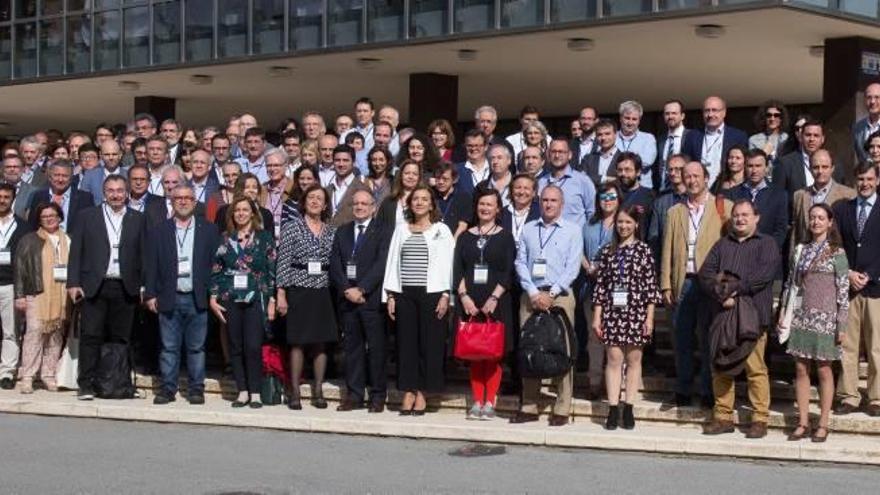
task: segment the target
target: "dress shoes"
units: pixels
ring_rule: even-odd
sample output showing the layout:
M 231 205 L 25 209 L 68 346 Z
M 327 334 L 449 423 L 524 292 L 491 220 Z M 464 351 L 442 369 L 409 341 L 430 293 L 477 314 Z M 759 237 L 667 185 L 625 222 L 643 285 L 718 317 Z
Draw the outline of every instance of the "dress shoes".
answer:
M 563 426 L 568 424 L 569 420 L 568 416 L 552 414 L 549 419 L 548 426 L 555 427 Z
M 163 393 L 159 393 L 154 397 L 153 404 L 156 405 L 165 405 L 176 400 L 176 397 L 172 395 L 168 395 Z
M 730 420 L 721 420 L 713 419 L 707 424 L 703 426 L 703 435 L 717 435 L 729 433 L 733 433 L 735 430 L 734 422 Z
M 376 402 L 371 402 L 368 409 L 368 413 L 380 413 L 384 412 L 385 408 L 385 406 L 384 402 L 378 401 Z
M 768 426 L 766 422 L 752 422 L 745 436 L 749 439 L 757 439 L 766 437 L 768 430 Z
M 363 409 L 365 408 L 363 401 L 344 400 L 337 406 L 336 410 L 340 412 L 344 412 Z
M 867 406 L 865 413 L 869 415 L 869 416 L 876 417 L 880 416 L 880 404 L 876 403 Z
M 205 404 L 205 398 L 204 394 L 200 393 L 196 393 L 188 395 L 187 399 L 190 405 L 201 405 Z
M 834 411 L 835 415 L 847 415 L 857 411 L 859 407 L 848 403 L 840 403 Z
M 509 422 L 515 424 L 527 423 L 531 422 L 535 422 L 539 420 L 539 416 L 537 414 L 527 413 L 520 411 L 518 411 L 515 415 L 510 418 Z
M 13 389 L 15 384 L 14 383 L 13 379 L 9 377 L 5 377 L 1 379 L 0 380 L 0 389 L 7 390 L 11 390 Z

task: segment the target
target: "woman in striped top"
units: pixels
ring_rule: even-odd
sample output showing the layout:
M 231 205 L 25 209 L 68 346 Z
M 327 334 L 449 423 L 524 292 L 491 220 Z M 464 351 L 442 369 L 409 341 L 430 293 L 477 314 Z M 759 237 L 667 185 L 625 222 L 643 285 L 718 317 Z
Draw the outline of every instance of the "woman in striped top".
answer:
M 449 304 L 454 246 L 454 239 L 448 227 L 442 223 L 434 195 L 428 186 L 418 185 L 406 199 L 407 223 L 397 226 L 391 239 L 385 273 L 383 298 L 387 302 L 389 317 L 396 322 L 398 350 L 398 387 L 405 392 L 400 409 L 401 415 L 422 415 L 426 408 L 425 392 L 439 392 L 443 389 L 446 328 L 445 319 Z

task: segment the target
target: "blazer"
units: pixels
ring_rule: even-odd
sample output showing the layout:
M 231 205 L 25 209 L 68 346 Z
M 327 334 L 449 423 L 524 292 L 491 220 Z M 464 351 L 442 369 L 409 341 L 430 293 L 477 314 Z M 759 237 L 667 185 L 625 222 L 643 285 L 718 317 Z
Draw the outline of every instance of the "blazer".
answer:
M 474 176 L 471 170 L 466 167 L 467 161 L 462 161 L 464 162 L 457 163 L 456 166 L 458 173 L 458 178 L 455 187 L 457 191 L 472 194 L 476 188 L 477 184 L 483 181 L 482 179 L 474 183 Z M 491 175 L 487 158 L 487 173 L 486 177 L 490 177 Z
M 588 156 L 598 151 L 598 145 L 594 138 L 590 152 L 583 156 L 580 153 L 580 139 L 571 139 L 569 142 L 569 147 L 571 151 L 571 159 L 569 164 L 573 169 L 583 171 L 579 169 L 582 161 Z
M 32 184 L 23 181 L 19 181 L 17 188 L 16 196 L 13 205 L 14 214 L 22 219 L 27 218 L 27 215 L 30 203 L 30 197 L 36 189 Z
M 103 201 L 103 184 L 105 177 L 104 173 L 105 171 L 104 167 L 97 167 L 84 172 L 80 181 L 80 190 L 91 193 L 95 205 L 100 205 Z M 127 178 L 127 172 L 128 168 L 120 165 L 116 173 L 124 178 Z
M 379 207 L 375 216 L 375 220 L 379 221 L 390 230 L 393 231 L 397 223 L 396 214 L 397 216 L 397 207 L 398 201 L 388 196 L 382 202 Z
M 149 242 L 146 250 L 145 269 L 145 289 L 144 296 L 146 300 L 157 298 L 159 312 L 169 312 L 175 308 L 177 289 L 177 268 L 178 263 L 177 250 L 176 227 L 173 219 L 167 219 L 149 230 Z M 196 307 L 200 310 L 206 310 L 208 306 L 208 295 L 214 258 L 217 249 L 221 242 L 221 238 L 215 225 L 209 222 L 204 217 L 194 216 L 195 222 L 192 268 L 193 292 Z
M 852 132 L 853 139 L 852 143 L 857 158 L 859 162 L 866 161 L 868 160 L 868 155 L 864 148 L 864 146 L 869 136 L 869 130 L 868 117 L 864 117 L 854 124 Z
M 771 184 L 759 192 L 753 202 L 760 216 L 758 227 L 758 232 L 772 237 L 781 251 L 788 234 L 789 220 L 789 199 L 785 191 L 775 185 Z M 751 194 L 748 187 L 744 185 L 740 185 L 733 190 L 732 196 L 735 201 L 739 199 L 751 199 Z
M 671 290 L 676 298 L 680 297 L 687 273 L 687 240 L 690 224 L 687 203 L 680 203 L 671 207 L 668 211 L 664 230 L 663 245 L 660 267 L 660 290 Z M 700 230 L 697 237 L 695 253 L 695 268 L 698 272 L 709 251 L 715 243 L 723 234 L 724 225 L 717 209 L 715 197 L 709 193 Z M 725 199 L 722 204 L 725 217 L 729 218 L 733 203 Z
M 802 151 L 798 149 L 781 157 L 776 165 L 773 169 L 772 182 L 775 186 L 785 190 L 788 193 L 790 204 L 796 191 L 807 187 L 806 170 L 804 166 Z M 844 181 L 844 167 L 834 166 L 833 179 L 839 182 Z M 833 158 L 833 164 L 842 163 Z
M 508 208 L 503 208 L 501 214 L 501 222 L 500 220 L 501 227 L 509 232 L 513 233 L 513 215 Z M 540 208 L 536 199 L 531 204 L 526 218 L 524 224 L 540 218 Z
M 392 231 L 381 223 L 374 220 L 369 223 L 363 234 L 364 237 L 355 256 L 353 252 L 355 236 L 355 222 L 351 221 L 337 229 L 331 252 L 329 273 L 331 283 L 341 301 L 339 307 L 343 309 L 352 309 L 356 306 L 344 299 L 344 291 L 353 287 L 359 287 L 364 293 L 366 302 L 362 307 L 378 310 L 381 303 L 381 288 L 383 280 L 388 249 Z M 357 277 L 353 280 L 349 280 L 347 276 L 347 263 L 353 259 L 356 264 Z
M 866 273 L 869 277 L 869 281 L 862 291 L 856 293 L 873 299 L 880 297 L 880 256 L 876 256 L 880 249 L 880 210 L 876 201 L 868 217 L 861 236 L 858 235 L 857 220 L 858 197 L 844 202 L 839 202 L 834 209 L 838 227 L 849 264 L 851 270 Z
M 809 211 L 813 204 L 810 188 L 804 188 L 795 192 L 793 197 L 791 222 L 792 226 L 792 238 L 791 247 L 793 248 L 799 243 L 806 243 L 810 241 L 809 227 Z M 833 208 L 837 208 L 837 204 L 855 198 L 857 194 L 855 190 L 851 188 L 838 183 L 832 179 L 829 189 L 824 202 Z
M 452 275 L 454 248 L 454 241 L 452 233 L 446 225 L 438 221 L 423 233 L 428 247 L 427 293 L 449 292 L 452 287 Z M 405 240 L 412 236 L 408 223 L 396 227 L 390 242 L 385 269 L 382 302 L 386 302 L 388 293 L 400 293 L 402 289 L 400 274 L 401 248 Z
M 329 223 L 334 226 L 339 227 L 354 220 L 352 210 L 353 196 L 356 192 L 361 190 L 372 193 L 359 177 L 354 177 L 351 183 L 348 187 L 337 205 L 336 212 L 332 217 Z M 329 198 L 333 201 L 334 187 L 333 182 L 326 187 Z
M 215 175 L 209 172 L 206 178 L 206 182 L 205 187 L 201 196 L 196 198 L 199 204 L 205 205 L 210 197 L 220 189 L 220 184 Z M 192 186 L 192 182 L 191 180 L 187 182 Z
M 651 165 L 652 169 L 651 174 L 652 176 L 653 188 L 655 192 L 659 191 L 663 182 L 666 171 L 666 164 L 662 156 L 666 151 L 668 135 L 668 130 L 658 135 L 656 140 L 657 144 L 657 157 L 654 163 Z M 682 132 L 680 143 L 680 151 L 684 151 L 684 143 L 694 131 L 685 127 Z M 643 165 L 648 167 L 648 164 Z
M 72 234 L 68 270 L 67 288 L 81 287 L 86 298 L 96 297 L 106 274 L 111 254 L 111 247 L 105 224 L 105 213 L 103 205 L 85 209 L 82 215 L 83 225 Z M 143 264 L 146 240 L 146 217 L 141 213 L 127 207 L 122 220 L 119 244 L 119 254 L 120 274 L 126 294 L 133 297 L 139 295 L 143 280 Z
M 76 189 L 72 184 L 69 188 L 70 192 L 70 196 L 66 218 L 66 227 L 65 231 L 69 236 L 77 229 L 80 223 L 80 213 L 84 210 L 89 208 L 95 206 L 92 194 Z M 33 230 L 37 229 L 39 225 L 39 220 L 37 217 L 36 207 L 41 203 L 46 202 L 51 202 L 51 196 L 49 187 L 35 191 L 31 194 L 28 211 L 28 220 Z
M 10 233 L 7 241 L 6 248 L 10 253 L 10 265 L 0 265 L 0 285 L 12 285 L 14 280 L 14 274 L 16 262 L 16 250 L 20 239 L 25 235 L 31 231 L 30 225 L 19 217 L 13 213 L 13 221 L 15 224 L 15 230 Z M 13 228 L 10 226 L 10 230 Z
M 602 178 L 599 172 L 599 164 L 601 156 L 598 151 L 585 157 L 580 164 L 580 171 L 588 175 L 598 189 L 601 184 L 601 180 Z M 610 165 L 606 172 L 606 176 L 610 178 L 616 177 L 616 162 L 620 154 L 620 150 L 616 150 L 611 159 Z
M 701 161 L 703 143 L 705 134 L 703 130 L 698 130 L 694 129 L 686 134 L 682 141 L 681 152 L 687 154 L 692 160 Z M 725 123 L 721 154 L 722 157 L 726 157 L 730 148 L 738 144 L 748 147 L 748 137 L 745 132 L 729 125 Z
M 151 195 L 146 204 L 144 212 L 146 216 L 147 225 L 147 229 L 151 229 L 156 226 L 164 222 L 170 218 L 168 214 L 169 212 L 166 202 L 166 198 L 159 196 Z M 205 218 L 205 204 L 196 202 L 194 215 L 201 218 Z

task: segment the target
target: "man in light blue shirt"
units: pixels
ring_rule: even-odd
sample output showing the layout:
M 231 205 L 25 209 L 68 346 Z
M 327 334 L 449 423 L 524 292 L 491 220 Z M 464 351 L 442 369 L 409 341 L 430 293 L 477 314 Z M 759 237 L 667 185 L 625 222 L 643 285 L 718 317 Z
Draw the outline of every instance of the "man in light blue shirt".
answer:
M 246 156 L 235 160 L 241 167 L 243 173 L 251 173 L 255 175 L 261 184 L 265 183 L 268 179 L 268 174 L 266 169 L 265 156 L 266 147 L 265 136 L 265 131 L 257 127 L 246 130 L 245 137 L 245 142 Z
M 617 149 L 622 152 L 631 152 L 639 155 L 643 164 L 647 164 L 640 172 L 640 182 L 643 187 L 652 188 L 653 184 L 650 165 L 655 162 L 657 155 L 656 138 L 651 134 L 643 132 L 638 129 L 643 112 L 643 107 L 637 101 L 625 101 L 619 106 L 620 122 L 620 129 L 617 134 L 616 143 Z
M 587 175 L 574 170 L 570 167 L 571 153 L 568 142 L 563 138 L 555 138 L 550 144 L 548 151 L 548 157 L 549 169 L 540 176 L 538 181 L 539 195 L 547 185 L 555 185 L 563 191 L 565 201 L 562 216 L 580 229 L 593 214 L 595 210 L 595 187 Z
M 563 217 L 565 198 L 563 190 L 557 185 L 547 185 L 541 193 L 541 218 L 525 224 L 520 242 L 515 265 L 518 278 L 523 290 L 520 311 L 520 322 L 524 323 L 534 311 L 545 311 L 553 307 L 559 307 L 564 311 L 570 322 L 574 323 L 575 300 L 571 287 L 581 268 L 583 243 L 580 226 L 570 222 Z M 550 420 L 550 426 L 561 426 L 567 424 L 571 409 L 573 373 L 571 368 L 563 376 L 554 379 L 557 392 L 557 397 Z M 522 405 L 520 411 L 510 420 L 513 424 L 538 421 L 541 379 L 524 377 Z M 567 341 L 566 345 L 570 347 L 573 342 Z M 560 141 L 567 146 L 567 141 Z

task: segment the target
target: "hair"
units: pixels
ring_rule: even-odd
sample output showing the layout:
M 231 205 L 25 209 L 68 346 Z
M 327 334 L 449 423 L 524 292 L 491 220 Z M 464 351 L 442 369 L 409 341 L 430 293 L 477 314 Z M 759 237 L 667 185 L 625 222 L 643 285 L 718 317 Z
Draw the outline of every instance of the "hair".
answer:
M 57 150 L 62 148 L 67 152 L 68 156 L 70 153 L 69 149 L 65 144 L 61 143 L 56 144 L 48 147 L 46 154 L 48 157 L 52 157 Z
M 440 159 L 440 155 L 434 145 L 432 140 L 425 135 L 420 133 L 415 133 L 401 145 L 398 160 L 399 163 L 411 159 L 409 155 L 409 146 L 412 141 L 415 140 L 423 145 L 424 150 L 423 171 L 430 174 L 436 169 Z
M 151 142 L 158 142 L 162 143 L 165 147 L 167 152 L 168 146 L 168 142 L 161 136 L 157 134 L 145 139 L 145 145 L 147 145 Z M 133 145 L 134 147 L 134 142 Z
M 287 164 L 289 158 L 287 152 L 281 147 L 273 147 L 266 151 L 263 156 L 264 160 L 266 160 L 271 156 L 277 155 L 282 158 L 283 164 Z
M 735 144 L 728 149 L 721 162 L 721 171 L 715 182 L 710 189 L 711 189 L 712 194 L 717 194 L 721 191 L 723 183 L 732 180 L 733 174 L 728 165 L 728 160 L 732 151 L 740 151 L 744 159 L 744 164 L 749 152 L 746 146 L 742 144 Z M 706 177 L 710 177 L 707 172 L 704 164 L 704 173 L 706 173 Z
M 601 200 L 599 196 L 607 191 L 612 190 L 617 194 L 618 200 L 618 211 L 623 201 L 623 195 L 621 187 L 617 181 L 611 181 L 601 185 L 597 188 L 595 198 L 595 210 L 593 215 L 589 221 L 590 224 L 594 224 L 602 221 Z
M 768 162 L 768 157 L 766 153 L 761 149 L 751 149 L 744 153 L 745 161 L 759 157 L 763 159 L 766 165 Z
M 214 142 L 218 140 L 224 140 L 228 142 L 232 142 L 230 138 L 227 134 L 223 133 L 217 133 L 217 134 L 213 136 L 211 140 L 211 142 L 213 147 Z
M 477 210 L 477 206 L 481 198 L 489 196 L 495 197 L 497 203 L 498 211 L 495 218 L 495 223 L 500 225 L 501 219 L 501 213 L 504 209 L 503 202 L 500 192 L 496 189 L 485 187 L 478 187 L 474 190 L 473 197 L 473 209 L 472 217 L 470 221 L 470 225 L 471 227 L 479 225 L 479 219 Z
M 304 190 L 301 189 L 299 185 L 299 180 L 303 172 L 311 172 L 317 184 L 320 184 L 319 172 L 316 166 L 308 165 L 302 165 L 294 172 L 293 179 L 293 183 L 289 197 L 298 203 L 304 196 Z
M 843 247 L 842 239 L 839 231 L 837 227 L 833 208 L 826 203 L 817 203 L 810 207 L 808 211 L 808 215 L 814 209 L 818 208 L 824 210 L 831 224 L 827 233 L 828 248 L 826 251 L 832 254 Z
M 100 155 L 99 149 L 91 142 L 87 142 L 80 146 L 78 150 L 78 154 L 82 155 L 80 154 L 91 152 L 95 153 L 98 155 Z
M 404 215 L 408 223 L 414 223 L 416 219 L 411 207 L 414 196 L 417 191 L 423 191 L 427 192 L 430 198 L 432 209 L 429 215 L 430 221 L 432 224 L 440 221 L 441 217 L 436 197 L 432 189 L 426 184 L 420 182 L 413 190 L 407 198 L 404 211 Z
M 534 129 L 538 131 L 541 135 L 541 140 L 539 145 L 542 149 L 546 147 L 546 138 L 548 135 L 548 131 L 546 127 L 543 123 L 538 121 L 528 123 L 522 131 L 522 134 L 525 135 L 529 131 Z
M 12 199 L 14 202 L 16 195 L 16 187 L 9 183 L 4 182 L 0 183 L 0 191 L 7 191 L 11 193 Z
M 867 153 L 869 151 L 869 147 L 872 140 L 879 138 L 880 138 L 880 130 L 878 130 L 869 135 L 865 141 L 863 146 L 863 150 Z
M 768 110 L 772 108 L 778 109 L 782 115 L 781 120 L 780 131 L 783 131 L 789 127 L 789 115 L 787 109 L 781 101 L 771 99 L 764 102 L 757 110 L 753 118 L 753 122 L 756 128 L 761 132 L 766 132 L 766 119 L 765 115 Z
M 474 120 L 478 120 L 481 113 L 488 113 L 492 114 L 494 120 L 497 121 L 497 111 L 494 107 L 487 105 L 483 105 L 476 109 L 474 115 Z
M 611 242 L 610 243 L 610 249 L 612 253 L 616 252 L 621 242 L 620 236 L 616 227 L 616 223 L 619 217 L 624 214 L 633 219 L 635 224 L 635 230 L 633 234 L 633 238 L 638 239 L 640 235 L 642 215 L 642 209 L 637 205 L 631 205 L 624 207 L 620 207 L 615 214 L 614 219 L 615 225 Z
M 255 202 L 243 195 L 235 194 L 232 199 L 227 208 L 225 216 L 226 231 L 231 232 L 235 231 L 234 210 L 238 203 L 245 202 L 249 205 L 252 213 L 251 224 L 251 229 L 255 232 L 263 229 L 262 215 L 259 208 Z
M 306 215 L 306 207 L 305 200 L 308 195 L 314 191 L 319 191 L 322 193 L 325 204 L 320 216 L 321 220 L 325 222 L 329 220 L 331 216 L 331 199 L 327 190 L 320 185 L 320 183 L 315 183 L 307 188 L 303 193 L 299 205 L 300 213 L 304 218 Z
M 253 127 L 248 129 L 245 133 L 244 138 L 246 139 L 249 137 L 258 137 L 265 141 L 266 137 L 266 133 L 264 129 L 260 127 Z
M 604 118 L 600 118 L 594 125 L 592 130 L 597 131 L 602 128 L 607 128 L 609 127 L 616 132 L 617 128 L 617 124 L 612 120 Z
M 313 140 L 307 140 L 301 142 L 300 149 L 300 160 L 302 160 L 302 155 L 307 152 L 314 154 L 319 161 L 320 159 L 320 152 L 317 141 Z
M 427 131 L 430 136 L 434 129 L 439 128 L 447 137 L 447 143 L 448 149 L 452 149 L 455 145 L 455 140 L 454 131 L 449 121 L 445 119 L 438 119 L 431 122 L 427 127 Z
M 642 162 L 641 158 L 637 153 L 626 151 L 619 153 L 614 163 L 615 169 L 620 162 L 629 161 L 634 164 L 637 177 L 636 181 L 638 182 L 638 176 L 641 172 L 642 168 Z
M 17 161 L 20 167 L 24 167 L 24 162 L 22 157 L 16 154 L 14 155 L 10 155 L 2 158 L 2 162 L 7 162 L 5 161 L 12 160 Z
M 128 186 L 128 182 L 126 178 L 120 175 L 116 174 L 113 174 L 106 176 L 102 183 L 102 190 L 109 182 L 116 181 L 121 181 L 126 189 L 127 191 Z
M 526 104 L 519 112 L 519 117 L 521 118 L 528 114 L 536 114 L 540 116 L 540 112 L 539 111 L 535 106 Z
M 293 131 L 297 132 L 301 129 L 301 125 L 299 121 L 294 117 L 288 117 L 281 121 L 277 128 L 277 132 L 283 136 L 289 131 Z M 288 126 L 292 124 L 294 125 L 294 129 L 288 129 Z
M 54 168 L 64 168 L 68 170 L 72 171 L 73 168 L 71 162 L 68 160 L 58 159 L 60 160 L 53 160 L 55 159 L 49 161 L 47 166 L 47 170 Z
M 354 148 L 353 148 L 347 144 L 341 144 L 336 146 L 333 150 L 333 154 L 334 156 L 339 153 L 344 153 L 349 155 L 353 163 L 355 162 L 356 158 L 356 154 Z
M 158 128 L 158 123 L 155 117 L 148 113 L 138 113 L 133 117 L 133 122 L 136 122 L 144 120 L 148 120 L 153 128 Z
M 140 170 L 144 171 L 147 175 L 148 179 L 149 177 L 149 170 L 146 166 L 139 164 L 132 164 L 128 169 L 126 173 L 127 175 L 128 181 L 130 182 L 131 175 L 133 171 Z
M 257 184 L 258 189 L 257 193 L 258 197 L 263 192 L 263 187 L 258 177 L 254 174 L 249 172 L 245 172 L 240 175 L 235 183 L 233 191 L 235 195 L 243 194 L 246 182 L 251 179 L 255 181 Z
M 754 204 L 750 198 L 741 198 L 734 201 L 731 210 L 731 216 L 734 209 L 741 205 L 746 204 L 749 206 L 753 214 L 760 215 L 755 204 Z
M 484 145 L 486 144 L 487 138 L 480 129 L 475 128 L 467 131 L 464 136 L 464 139 L 480 137 L 483 141 Z
M 176 164 L 168 165 L 162 169 L 161 177 L 163 181 L 166 175 L 172 172 L 176 172 L 179 176 L 181 180 L 185 182 L 186 177 L 182 168 Z
M 344 140 L 344 144 L 349 146 L 353 145 L 354 141 L 360 140 L 363 146 L 364 142 L 364 136 L 360 132 L 356 131 L 351 131 L 346 134 Z
M 394 135 L 395 131 L 395 130 L 394 126 L 390 123 L 386 121 L 379 121 L 374 124 L 373 131 L 374 135 L 377 128 L 381 126 L 386 127 L 388 127 L 389 131 L 389 134 Z
M 172 118 L 168 118 L 168 119 L 163 120 L 159 126 L 163 126 L 167 124 L 173 124 L 177 129 L 179 131 L 181 130 L 181 126 L 179 122 Z
M 367 153 L 367 161 L 369 173 L 368 172 L 368 177 L 372 179 L 378 178 L 378 175 L 372 165 L 372 157 L 376 154 L 380 154 L 384 156 L 386 160 L 386 168 L 383 174 L 386 178 L 391 179 L 392 175 L 393 157 L 387 147 L 383 146 L 375 146 Z
M 877 168 L 877 165 L 867 161 L 860 161 L 856 166 L 854 170 L 854 176 L 858 177 L 859 175 L 863 175 L 869 171 L 873 170 L 876 176 L 880 176 L 880 172 Z
M 26 145 L 36 147 L 38 151 L 43 151 L 43 146 L 37 138 L 32 135 L 28 135 L 30 136 L 26 136 L 19 140 L 19 148 Z
M 414 166 L 418 169 L 419 181 L 416 187 L 423 185 L 422 180 L 422 170 L 418 163 L 410 160 L 404 160 L 400 165 L 398 170 L 394 177 L 389 197 L 398 201 L 402 198 L 405 191 L 402 181 L 405 168 L 410 165 Z
M 670 104 L 676 104 L 678 105 L 681 112 L 684 113 L 685 111 L 685 107 L 682 101 L 678 99 L 669 99 L 664 102 L 661 108 L 666 108 L 664 107 Z
M 42 213 L 45 209 L 50 209 L 54 210 L 59 217 L 59 219 L 62 223 L 64 220 L 64 213 L 61 207 L 57 204 L 53 202 L 42 202 L 37 205 L 36 210 L 36 216 L 39 226 L 40 217 Z
M 450 171 L 452 175 L 453 181 L 457 180 L 459 176 L 458 169 L 455 165 L 447 161 L 441 161 L 431 175 L 436 178 L 439 177 L 446 172 Z
M 301 144 L 302 140 L 302 135 L 299 129 L 289 129 L 281 132 L 281 136 L 282 144 L 286 140 L 296 138 Z
M 825 128 L 824 130 L 824 125 L 822 121 L 814 119 L 806 120 L 802 127 L 803 131 L 804 130 L 808 127 L 819 127 L 822 131 L 824 135 Z
M 362 97 L 358 99 L 357 99 L 355 103 L 355 107 L 359 104 L 365 104 L 369 105 L 370 109 L 373 111 L 375 107 L 374 103 L 370 98 L 366 97 Z
M 635 112 L 641 117 L 644 112 L 642 105 L 638 102 L 633 100 L 628 100 L 621 103 L 619 107 L 619 113 L 621 116 L 629 112 Z

